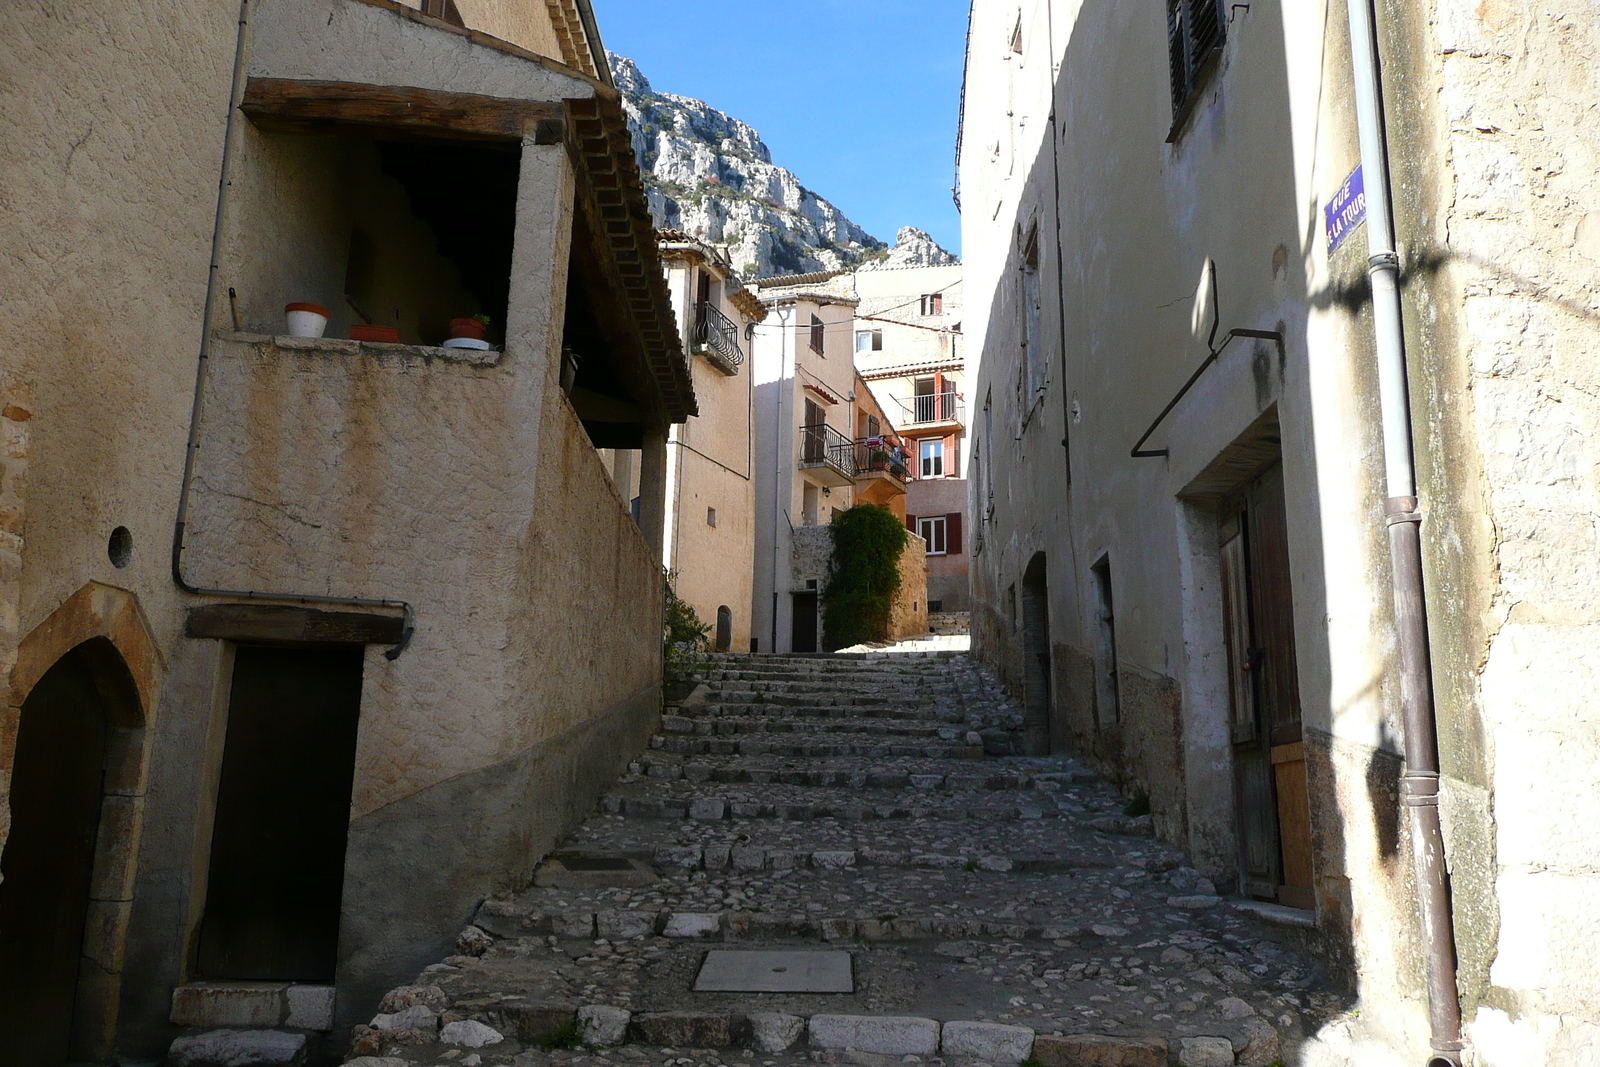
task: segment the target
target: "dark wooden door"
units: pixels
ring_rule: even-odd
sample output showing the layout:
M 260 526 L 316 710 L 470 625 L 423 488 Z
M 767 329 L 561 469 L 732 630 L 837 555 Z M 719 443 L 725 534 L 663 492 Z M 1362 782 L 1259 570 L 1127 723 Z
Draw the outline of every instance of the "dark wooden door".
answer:
M 1241 882 L 1245 893 L 1299 907 L 1312 907 L 1310 826 L 1298 691 L 1286 514 L 1281 465 L 1275 465 L 1248 484 L 1224 510 L 1219 532 L 1239 829 Z
M 792 652 L 816 652 L 818 648 L 818 595 L 814 593 L 794 593 L 793 599 Z
M 237 649 L 213 835 L 208 886 L 199 947 L 200 973 L 213 979 L 327 982 L 334 976 L 362 676 L 362 648 L 308 649 L 245 646 Z
M 21 708 L 10 796 L 12 824 L 0 861 L 0 1061 L 8 1067 L 50 1067 L 67 1062 L 96 837 L 102 800 L 107 724 L 103 702 L 89 672 L 71 652 L 40 679 Z

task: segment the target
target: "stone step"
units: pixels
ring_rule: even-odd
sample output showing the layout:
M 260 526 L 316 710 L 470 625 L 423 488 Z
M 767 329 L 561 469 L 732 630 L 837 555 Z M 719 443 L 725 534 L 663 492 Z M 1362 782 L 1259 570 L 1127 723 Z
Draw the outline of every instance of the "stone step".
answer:
M 768 716 L 680 714 L 665 716 L 662 723 L 662 734 L 709 736 L 732 736 L 752 734 L 843 734 L 965 742 L 966 730 L 960 726 L 906 719 L 887 719 L 880 721 L 843 721 L 823 719 Z
M 949 770 L 929 760 L 908 768 L 873 769 L 877 761 L 856 761 L 842 768 L 832 759 L 817 767 L 774 766 L 745 759 L 716 761 L 653 762 L 653 755 L 641 759 L 639 766 L 642 776 L 665 781 L 771 784 L 819 788 L 976 792 L 1010 790 L 1049 792 L 1049 786 L 1059 784 L 1041 775 L 964 769 L 971 761 L 958 761 L 963 769 Z
M 946 805 L 926 803 L 848 801 L 818 802 L 751 799 L 748 795 L 683 797 L 626 797 L 608 794 L 601 798 L 601 811 L 631 819 L 653 819 L 709 821 L 752 819 L 773 819 L 796 822 L 830 818 L 845 821 L 920 819 L 996 822 L 1057 817 L 1060 811 L 1046 804 L 1010 801 Z
M 695 707 L 680 709 L 679 714 L 694 714 L 717 718 L 785 718 L 793 720 L 808 719 L 873 721 L 878 720 L 944 725 L 966 723 L 968 716 L 958 708 L 943 709 L 913 706 L 896 706 L 866 707 L 851 705 L 821 705 L 801 706 L 754 703 L 723 704 L 709 702 Z
M 742 739 L 659 734 L 650 737 L 649 748 L 681 755 L 704 754 L 809 758 L 859 757 L 878 759 L 913 757 L 936 759 L 974 760 L 983 758 L 984 747 L 942 742 L 932 743 L 875 743 L 833 734 L 825 734 L 804 739 L 786 739 L 782 734 Z

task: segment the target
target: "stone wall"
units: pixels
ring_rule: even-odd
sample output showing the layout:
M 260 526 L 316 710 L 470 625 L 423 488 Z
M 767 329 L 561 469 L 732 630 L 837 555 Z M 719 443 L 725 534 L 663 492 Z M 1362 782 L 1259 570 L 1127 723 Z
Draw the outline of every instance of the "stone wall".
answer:
M 926 542 L 916 535 L 910 535 L 899 562 L 901 587 L 892 599 L 888 640 L 895 641 L 928 633 L 926 568 L 922 561 L 926 558 Z M 812 526 L 794 529 L 791 550 L 791 592 L 809 592 L 806 581 L 814 579 L 819 593 L 826 589 L 831 566 L 832 540 L 829 526 Z

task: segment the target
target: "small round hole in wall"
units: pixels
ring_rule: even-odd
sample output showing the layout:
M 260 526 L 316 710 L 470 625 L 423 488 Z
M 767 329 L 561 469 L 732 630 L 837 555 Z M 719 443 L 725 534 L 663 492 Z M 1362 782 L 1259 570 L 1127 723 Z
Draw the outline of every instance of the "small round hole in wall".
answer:
M 133 552 L 133 542 L 131 533 L 126 527 L 118 526 L 112 532 L 108 542 L 107 551 L 111 564 L 120 569 L 126 567 L 131 560 Z

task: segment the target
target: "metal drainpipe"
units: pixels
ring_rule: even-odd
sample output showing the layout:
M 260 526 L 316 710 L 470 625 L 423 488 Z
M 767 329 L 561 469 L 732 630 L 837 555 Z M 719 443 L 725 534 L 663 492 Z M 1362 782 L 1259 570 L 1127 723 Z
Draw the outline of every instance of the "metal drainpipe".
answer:
M 222 244 L 222 235 L 232 191 L 232 161 L 236 139 L 236 122 L 246 83 L 251 26 L 250 7 L 252 0 L 241 0 L 227 119 L 225 125 L 218 194 L 201 326 L 202 334 L 171 551 L 171 576 L 177 588 L 185 594 L 233 599 L 287 601 L 303 604 L 398 609 L 403 612 L 403 627 L 399 642 L 383 654 L 394 661 L 410 643 L 414 632 L 414 616 L 410 604 L 406 601 L 199 587 L 191 585 L 183 575 L 182 562 L 189 501 L 204 412 L 204 392 L 209 370 L 213 317 Z
M 1370 0 L 1348 0 L 1358 128 L 1367 204 L 1367 231 L 1387 487 L 1386 506 L 1399 658 L 1406 766 L 1401 783 L 1401 802 L 1408 815 L 1419 914 L 1423 933 L 1432 1048 L 1429 1067 L 1459 1066 L 1462 1038 L 1451 898 L 1438 803 L 1440 771 L 1424 595 L 1420 537 L 1421 514 L 1416 489 L 1399 293 L 1399 264 L 1394 241 L 1374 23 Z

